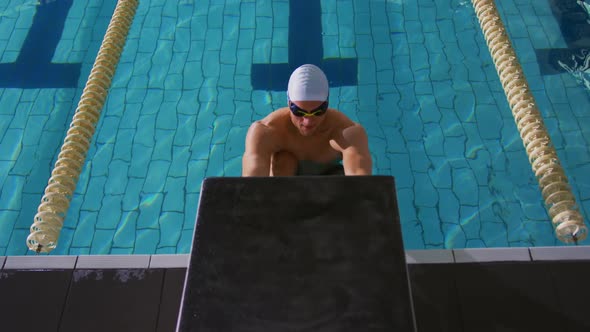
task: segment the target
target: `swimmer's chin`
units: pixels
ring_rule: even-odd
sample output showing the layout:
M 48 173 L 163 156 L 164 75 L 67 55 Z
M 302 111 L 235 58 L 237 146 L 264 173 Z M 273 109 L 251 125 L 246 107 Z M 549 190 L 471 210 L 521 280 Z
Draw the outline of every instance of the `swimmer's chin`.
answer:
M 310 136 L 314 134 L 317 128 L 313 127 L 314 128 L 305 128 L 301 127 L 303 128 L 299 128 L 299 133 L 303 136 Z

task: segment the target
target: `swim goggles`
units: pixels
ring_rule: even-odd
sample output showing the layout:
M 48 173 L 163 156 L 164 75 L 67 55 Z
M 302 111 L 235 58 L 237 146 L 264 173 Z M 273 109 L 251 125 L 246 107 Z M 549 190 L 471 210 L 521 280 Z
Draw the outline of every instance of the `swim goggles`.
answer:
M 305 111 L 307 110 L 302 109 L 295 104 L 289 100 L 289 107 L 292 113 L 297 117 L 305 117 L 320 116 L 324 115 L 327 111 L 328 107 L 328 101 L 323 102 L 321 105 L 314 109 L 310 111 Z

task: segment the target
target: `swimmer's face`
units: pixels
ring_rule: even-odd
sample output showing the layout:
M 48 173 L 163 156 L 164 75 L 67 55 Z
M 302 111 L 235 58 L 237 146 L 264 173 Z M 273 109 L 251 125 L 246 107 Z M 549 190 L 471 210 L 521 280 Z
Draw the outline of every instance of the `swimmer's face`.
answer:
M 292 112 L 290 112 L 291 121 L 298 130 L 302 136 L 310 136 L 314 134 L 317 130 L 326 117 L 325 114 L 317 110 L 325 103 L 322 101 L 289 101 L 292 103 L 298 108 L 306 112 L 312 112 L 309 116 L 297 116 Z M 316 115 L 310 115 L 316 113 Z

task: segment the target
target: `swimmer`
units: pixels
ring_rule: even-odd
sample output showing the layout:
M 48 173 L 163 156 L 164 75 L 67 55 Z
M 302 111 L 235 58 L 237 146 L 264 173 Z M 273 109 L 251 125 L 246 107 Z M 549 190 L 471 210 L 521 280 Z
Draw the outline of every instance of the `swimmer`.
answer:
M 368 139 L 365 129 L 359 124 L 354 122 L 344 114 L 328 105 L 329 89 L 328 81 L 323 71 L 315 65 L 305 64 L 294 70 L 289 79 L 287 95 L 287 106 L 274 111 L 264 118 L 251 124 L 246 136 L 245 149 L 242 161 L 242 176 L 283 176 L 306 175 L 372 175 L 372 161 L 368 146 Z

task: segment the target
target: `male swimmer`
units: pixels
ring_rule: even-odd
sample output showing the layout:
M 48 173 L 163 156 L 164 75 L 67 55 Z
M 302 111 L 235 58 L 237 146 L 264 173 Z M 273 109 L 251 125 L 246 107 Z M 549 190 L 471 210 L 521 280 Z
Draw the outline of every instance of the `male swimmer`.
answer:
M 288 106 L 274 111 L 264 118 L 252 124 L 247 132 L 242 168 L 242 176 L 282 176 L 305 175 L 372 175 L 372 161 L 368 146 L 368 139 L 364 128 L 351 120 L 344 114 L 335 109 L 328 107 L 329 88 L 328 81 L 323 71 L 315 65 L 305 64 L 294 70 L 289 79 L 287 95 Z

